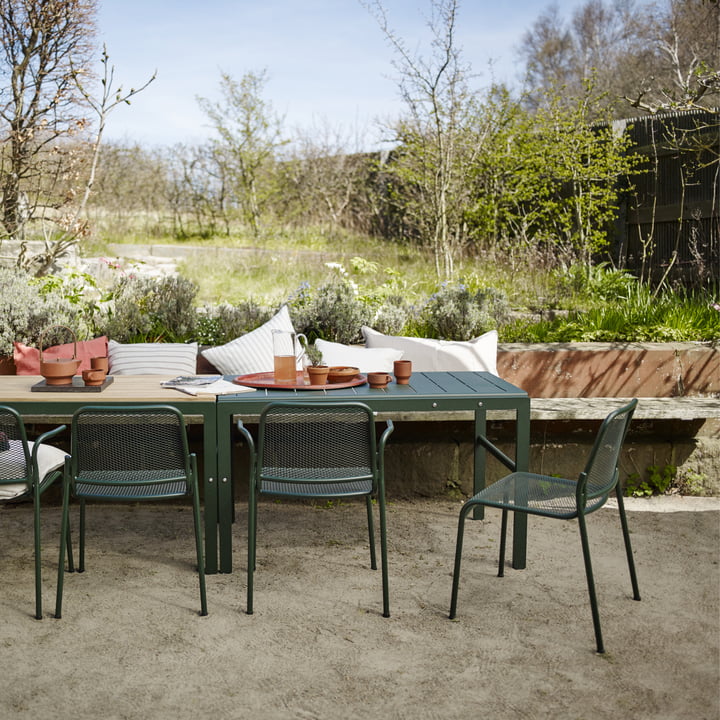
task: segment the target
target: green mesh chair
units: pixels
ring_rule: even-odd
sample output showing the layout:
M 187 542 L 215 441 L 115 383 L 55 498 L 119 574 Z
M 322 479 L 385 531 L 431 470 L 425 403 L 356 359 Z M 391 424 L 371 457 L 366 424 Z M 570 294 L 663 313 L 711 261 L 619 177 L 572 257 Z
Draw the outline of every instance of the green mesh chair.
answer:
M 45 443 L 66 429 L 63 425 L 42 434 L 34 441 L 28 441 L 24 424 L 19 414 L 10 407 L 0 406 L 0 503 L 15 503 L 32 499 L 34 506 L 34 543 L 36 618 L 42 620 L 41 536 L 41 524 L 40 501 L 41 495 L 53 482 L 61 477 L 66 455 L 64 451 Z M 69 553 L 69 560 L 72 564 L 72 557 Z
M 71 454 L 63 480 L 63 515 L 55 616 L 60 619 L 62 610 L 64 551 L 69 529 L 69 506 L 71 495 L 78 499 L 80 504 L 80 541 L 78 569 L 82 573 L 85 568 L 85 518 L 87 501 L 163 501 L 190 496 L 192 501 L 198 574 L 199 578 L 202 615 L 207 615 L 205 576 L 202 550 L 198 479 L 195 454 L 190 454 L 183 415 L 174 407 L 155 405 L 151 406 L 90 406 L 78 409 L 73 415 L 71 434 Z
M 239 421 L 238 428 L 248 442 L 251 452 L 251 467 L 249 489 L 247 606 L 246 613 L 253 614 L 253 579 L 256 562 L 257 512 L 258 495 L 267 495 L 303 498 L 336 498 L 365 497 L 369 537 L 371 568 L 377 569 L 372 504 L 371 498 L 376 496 L 379 509 L 383 600 L 383 617 L 389 617 L 389 604 L 384 472 L 383 458 L 386 441 L 393 430 L 392 422 L 388 421 L 379 441 L 376 441 L 374 417 L 370 408 L 360 403 L 278 403 L 270 404 L 260 415 L 257 450 L 250 432 Z
M 569 520 L 577 518 L 578 522 L 598 654 L 604 651 L 586 524 L 586 515 L 602 507 L 614 489 L 616 495 L 634 599 L 640 600 L 638 586 L 621 490 L 618 486 L 618 460 L 625 436 L 637 403 L 635 399 L 625 406 L 610 413 L 602 424 L 585 468 L 577 481 L 525 472 L 515 472 L 492 484 L 468 500 L 461 509 L 458 527 L 450 613 L 450 618 L 455 618 L 456 612 L 465 519 L 470 511 L 477 505 L 502 509 L 501 535 L 498 576 L 503 577 L 508 511 L 519 512 L 550 518 Z

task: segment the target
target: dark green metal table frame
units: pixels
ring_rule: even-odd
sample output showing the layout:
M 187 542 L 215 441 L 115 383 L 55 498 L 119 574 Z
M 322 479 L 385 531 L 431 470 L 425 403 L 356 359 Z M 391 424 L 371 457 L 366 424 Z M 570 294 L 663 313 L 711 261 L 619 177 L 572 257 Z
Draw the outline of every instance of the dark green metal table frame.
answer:
M 236 418 L 252 423 L 268 403 L 281 400 L 326 401 L 361 401 L 378 413 L 378 419 L 413 419 L 432 420 L 432 414 L 460 411 L 473 411 L 475 440 L 474 457 L 474 492 L 478 492 L 485 484 L 486 452 L 490 452 L 510 469 L 524 471 L 529 467 L 530 400 L 526 392 L 490 373 L 482 372 L 436 372 L 432 373 L 413 373 L 409 385 L 390 384 L 384 389 L 373 389 L 366 385 L 344 389 L 323 391 L 271 390 L 257 390 L 236 395 L 219 396 L 217 402 L 217 487 L 220 572 L 232 572 L 232 526 L 234 514 L 234 499 L 232 475 L 232 445 Z M 487 439 L 487 412 L 494 410 L 515 411 L 515 459 L 508 458 Z M 526 515 L 518 514 L 513 523 L 513 568 L 522 569 L 526 563 Z M 480 511 L 474 517 L 483 517 Z

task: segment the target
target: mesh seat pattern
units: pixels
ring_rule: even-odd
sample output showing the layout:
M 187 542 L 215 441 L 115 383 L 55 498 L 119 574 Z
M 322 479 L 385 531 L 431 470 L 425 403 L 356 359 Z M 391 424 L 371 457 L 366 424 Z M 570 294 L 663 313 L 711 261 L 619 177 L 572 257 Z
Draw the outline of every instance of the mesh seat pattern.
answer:
M 175 414 L 161 411 L 140 414 L 136 413 L 120 414 L 88 411 L 79 416 L 75 428 L 73 455 L 76 469 L 74 491 L 77 497 L 126 499 L 133 498 L 146 499 L 182 496 L 188 492 L 186 461 L 179 416 Z
M 372 491 L 374 486 L 374 459 L 368 435 L 371 430 L 367 413 L 364 409 L 348 408 L 343 410 L 306 407 L 276 407 L 267 413 L 259 450 L 261 492 L 267 493 L 307 495 L 343 495 L 366 494 Z
M 28 459 L 26 455 L 18 420 L 16 416 L 7 412 L 0 412 L 0 484 L 22 482 L 28 478 Z
M 586 469 L 587 481 L 586 488 L 588 498 L 594 497 L 605 496 L 616 486 L 616 473 L 620 454 L 628 422 L 627 414 L 618 414 L 610 416 L 604 425 L 596 442 L 592 459 Z
M 502 482 L 493 483 L 472 498 L 473 501 L 500 508 L 506 507 L 534 514 L 568 519 L 577 516 L 577 505 L 576 501 L 577 481 L 550 476 L 523 472 L 517 472 L 505 477 Z M 587 504 L 586 513 L 601 506 L 605 502 L 606 496 Z

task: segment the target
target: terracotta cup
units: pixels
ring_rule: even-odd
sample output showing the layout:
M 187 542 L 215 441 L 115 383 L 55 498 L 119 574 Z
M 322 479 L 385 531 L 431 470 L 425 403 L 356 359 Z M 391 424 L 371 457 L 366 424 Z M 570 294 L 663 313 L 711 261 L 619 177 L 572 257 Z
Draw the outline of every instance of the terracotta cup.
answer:
M 94 370 L 102 370 L 107 373 L 109 368 L 108 363 L 108 357 L 94 357 L 90 359 L 91 368 Z
M 412 362 L 409 360 L 398 360 L 394 362 L 394 373 L 397 384 L 408 384 L 412 373 Z
M 371 388 L 385 388 L 390 381 L 392 380 L 392 376 L 387 373 L 381 372 L 372 372 L 367 374 L 367 378 Z
M 90 386 L 100 386 L 105 380 L 107 373 L 103 370 L 95 369 L 82 370 L 82 377 L 85 385 Z

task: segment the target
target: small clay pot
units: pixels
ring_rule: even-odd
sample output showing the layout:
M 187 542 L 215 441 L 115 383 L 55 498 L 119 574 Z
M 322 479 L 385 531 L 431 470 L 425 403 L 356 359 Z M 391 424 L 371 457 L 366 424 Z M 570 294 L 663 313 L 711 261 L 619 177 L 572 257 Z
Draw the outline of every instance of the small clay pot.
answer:
M 396 360 L 393 367 L 395 377 L 397 384 L 409 384 L 409 381 L 412 374 L 412 362 L 409 360 Z
M 323 385 L 328 382 L 329 367 L 320 365 L 321 366 L 309 366 L 306 368 L 311 385 Z
M 102 384 L 107 376 L 107 372 L 105 370 L 97 369 L 88 369 L 82 371 L 82 377 L 86 386 L 98 386 Z
M 388 383 L 392 380 L 392 376 L 387 373 L 381 372 L 373 372 L 367 374 L 368 381 L 371 388 L 381 389 L 386 387 Z
M 94 357 L 90 359 L 90 365 L 93 370 L 104 370 L 107 374 L 109 367 L 108 362 L 108 358 L 99 356 L 100 357 Z

